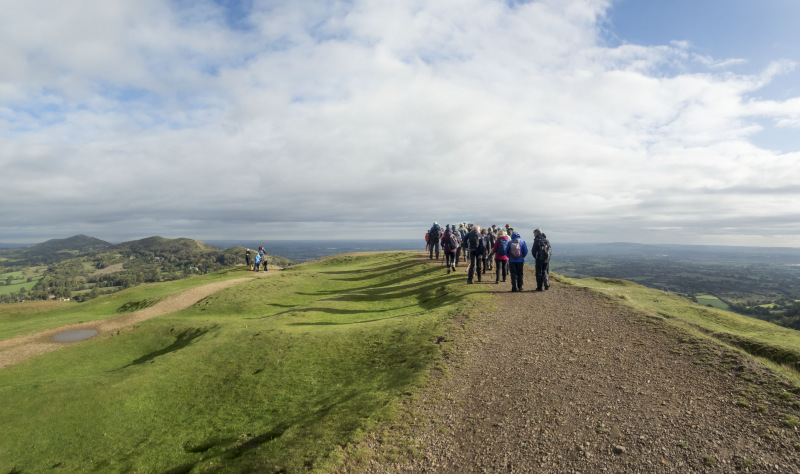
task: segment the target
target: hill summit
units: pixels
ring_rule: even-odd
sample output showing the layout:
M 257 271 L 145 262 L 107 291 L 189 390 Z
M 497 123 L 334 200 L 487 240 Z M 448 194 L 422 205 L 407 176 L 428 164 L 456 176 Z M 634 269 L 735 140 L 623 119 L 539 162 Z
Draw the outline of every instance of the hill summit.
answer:
M 81 253 L 110 249 L 113 245 L 108 242 L 89 236 L 83 234 L 79 234 L 68 238 L 60 239 L 52 239 L 36 245 L 32 246 L 30 250 L 31 254 L 40 254 L 49 252 L 70 251 Z

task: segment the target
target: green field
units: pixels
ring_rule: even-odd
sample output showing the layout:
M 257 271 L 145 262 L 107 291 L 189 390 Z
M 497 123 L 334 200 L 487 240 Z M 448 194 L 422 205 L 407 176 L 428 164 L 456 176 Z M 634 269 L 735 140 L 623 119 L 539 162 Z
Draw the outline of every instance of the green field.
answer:
M 89 471 L 124 472 L 297 472 L 337 465 L 336 452 L 376 424 L 391 418 L 400 398 L 423 382 L 447 345 L 445 324 L 456 316 L 465 316 L 488 305 L 488 295 L 482 287 L 463 285 L 463 275 L 449 275 L 408 253 L 336 258 L 293 267 L 281 273 L 247 281 L 221 291 L 180 312 L 152 319 L 112 336 L 101 336 L 0 370 L 0 472 Z M 163 297 L 192 284 L 211 281 L 213 274 L 174 282 L 145 285 L 83 303 L 52 310 L 21 309 L 14 317 L 0 316 L 0 338 L 37 331 L 74 321 L 110 317 L 124 304 Z M 216 274 L 218 279 L 248 275 L 241 269 Z
M 717 297 L 712 295 L 705 294 L 703 295 L 697 295 L 696 298 L 698 304 L 705 306 L 709 306 L 720 309 L 727 310 L 729 309 L 729 305 L 722 301 Z
M 71 302 L 61 304 L 58 310 L 44 312 L 36 311 L 36 306 L 45 302 L 35 302 L 22 306 L 17 303 L 0 305 L 0 339 L 4 339 L 54 328 L 70 324 L 118 316 L 121 309 L 128 305 L 145 300 L 155 301 L 183 290 L 222 280 L 252 276 L 251 273 L 243 271 L 243 266 L 210 274 L 162 283 L 146 284 L 113 293 L 97 299 L 82 303 Z M 29 310 L 37 314 L 29 314 Z

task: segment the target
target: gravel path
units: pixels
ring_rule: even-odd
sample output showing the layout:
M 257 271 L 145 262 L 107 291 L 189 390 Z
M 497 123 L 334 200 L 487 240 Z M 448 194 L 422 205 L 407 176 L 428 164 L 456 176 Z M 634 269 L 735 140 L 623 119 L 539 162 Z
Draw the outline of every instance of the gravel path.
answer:
M 68 325 L 34 334 L 0 341 L 0 369 L 10 366 L 37 355 L 56 350 L 70 344 L 75 344 L 81 342 L 66 343 L 52 341 L 55 335 L 66 331 L 79 330 L 98 330 L 98 337 L 151 318 L 180 311 L 192 305 L 214 293 L 243 281 L 262 276 L 278 273 L 276 269 L 265 272 L 254 273 L 254 276 L 217 282 L 189 289 L 170 296 L 150 307 L 117 317 L 83 323 Z
M 493 285 L 489 286 L 496 296 L 496 312 L 480 317 L 475 330 L 464 333 L 462 358 L 450 361 L 451 376 L 439 381 L 404 409 L 411 426 L 399 438 L 380 435 L 363 443 L 377 453 L 368 470 L 372 472 L 800 472 L 800 438 L 796 424 L 800 409 L 800 391 L 741 355 L 679 331 L 658 320 L 641 316 L 585 289 L 554 282 L 549 292 L 510 293 L 509 284 Z M 403 444 L 402 455 L 415 452 L 412 462 L 387 462 L 399 453 L 398 444 Z M 526 267 L 527 287 L 535 287 L 533 271 Z

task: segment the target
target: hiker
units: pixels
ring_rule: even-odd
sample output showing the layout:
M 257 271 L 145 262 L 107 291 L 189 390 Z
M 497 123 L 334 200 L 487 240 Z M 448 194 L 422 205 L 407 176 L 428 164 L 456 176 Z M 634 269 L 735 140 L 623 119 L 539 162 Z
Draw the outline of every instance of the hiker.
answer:
M 458 252 L 457 257 L 456 265 L 457 265 L 459 257 L 466 263 L 468 260 L 468 243 L 466 239 L 468 232 L 466 228 L 466 224 L 462 223 L 459 228 L 459 233 L 461 242 L 461 246 Z
M 247 265 L 249 270 L 253 270 L 253 266 L 251 258 L 251 251 L 248 247 L 245 254 L 246 264 Z
M 425 234 L 425 243 L 426 241 L 425 251 L 428 252 L 430 248 L 430 230 L 427 230 Z
M 256 273 L 259 269 L 259 267 L 261 260 L 261 254 L 257 254 L 255 258 L 255 266 L 254 271 L 256 271 Z
M 496 264 L 496 279 L 495 283 L 499 284 L 501 272 L 502 270 L 502 281 L 505 282 L 508 271 L 508 263 L 509 259 L 508 254 L 508 245 L 510 240 L 508 236 L 506 235 L 504 230 L 500 229 L 498 232 L 498 236 L 493 248 L 494 259 Z
M 483 242 L 484 246 L 484 250 L 480 256 L 482 263 L 482 272 L 485 276 L 488 263 L 488 258 L 491 248 L 491 244 L 489 240 L 489 236 L 488 232 L 486 228 L 480 228 L 480 232 Z
M 486 246 L 487 250 L 488 270 L 491 272 L 493 269 L 493 258 L 494 251 L 493 251 L 497 236 L 496 230 L 488 229 L 487 234 Z M 487 261 L 484 264 L 484 274 L 487 268 Z M 491 226 L 494 228 L 496 226 Z
M 468 284 L 473 284 L 473 277 L 476 273 L 478 282 L 481 282 L 481 265 L 483 256 L 486 251 L 485 243 L 479 226 L 473 226 L 467 236 L 468 245 L 470 257 L 470 265 L 468 271 Z
M 445 255 L 447 268 L 447 274 L 450 274 L 451 270 L 455 271 L 457 253 L 460 248 L 461 241 L 454 229 L 455 225 L 452 229 L 448 224 L 441 241 L 443 251 Z
M 434 259 L 434 249 L 435 251 L 435 259 L 439 261 L 439 251 L 440 245 L 439 241 L 441 237 L 442 232 L 440 227 L 437 222 L 434 222 L 433 225 L 429 231 L 429 250 L 430 252 L 429 259 Z
M 551 250 L 549 241 L 540 228 L 534 229 L 534 241 L 532 249 L 532 254 L 535 259 L 535 265 L 537 286 L 536 291 L 548 290 L 550 286 L 549 281 L 549 265 Z
M 511 236 L 511 241 L 508 246 L 509 267 L 512 286 L 512 292 L 523 292 L 523 282 L 524 260 L 528 253 L 528 248 L 526 242 L 522 240 L 519 233 L 514 232 Z
M 261 262 L 263 267 L 263 271 L 268 271 L 267 266 L 267 255 L 266 251 L 263 246 L 259 246 L 259 248 L 258 252 L 261 257 Z

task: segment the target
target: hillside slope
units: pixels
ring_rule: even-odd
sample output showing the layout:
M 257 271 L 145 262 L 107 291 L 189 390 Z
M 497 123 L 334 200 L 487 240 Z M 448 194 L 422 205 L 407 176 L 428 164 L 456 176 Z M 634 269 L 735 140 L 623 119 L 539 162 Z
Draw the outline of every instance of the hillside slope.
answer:
M 367 472 L 634 472 L 699 471 L 728 472 L 744 470 L 796 472 L 800 469 L 800 437 L 797 430 L 800 407 L 800 388 L 764 369 L 745 355 L 670 325 L 665 319 L 649 317 L 598 293 L 556 281 L 548 292 L 509 293 L 508 284 L 487 286 L 495 295 L 496 310 L 480 318 L 479 326 L 461 342 L 464 358 L 450 361 L 451 374 L 406 408 L 407 429 L 389 428 L 364 441 L 360 448 L 375 453 Z M 411 453 L 412 461 L 392 462 L 397 456 L 406 457 Z M 359 465 L 353 458 L 351 468 Z

